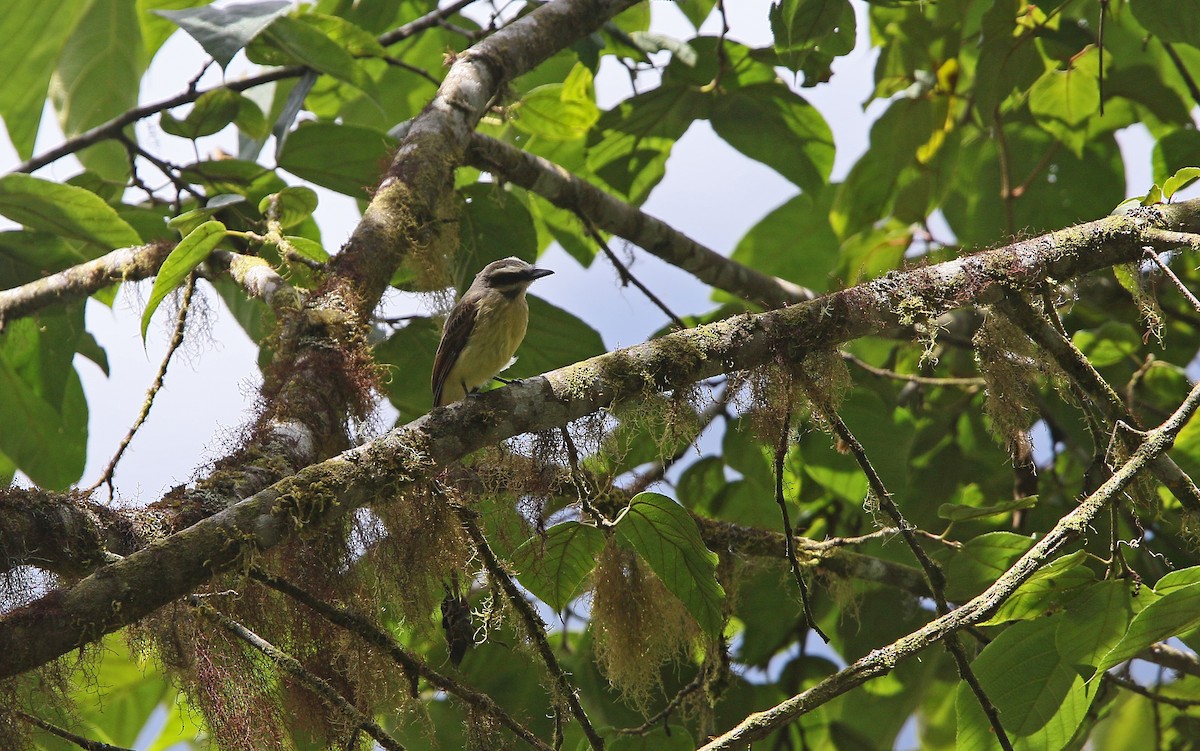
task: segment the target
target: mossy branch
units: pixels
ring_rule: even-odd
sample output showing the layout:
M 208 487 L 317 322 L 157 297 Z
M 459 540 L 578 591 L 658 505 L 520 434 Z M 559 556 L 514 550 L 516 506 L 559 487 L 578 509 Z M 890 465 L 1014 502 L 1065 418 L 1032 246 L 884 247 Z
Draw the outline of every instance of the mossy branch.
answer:
M 808 302 L 756 315 L 744 315 L 681 332 L 607 354 L 437 410 L 364 445 L 307 468 L 192 526 L 102 569 L 70 587 L 0 617 L 0 678 L 30 669 L 141 618 L 259 551 L 281 545 L 299 532 L 386 497 L 402 494 L 410 484 L 428 484 L 431 473 L 478 449 L 522 433 L 556 428 L 622 400 L 635 399 L 648 392 L 676 389 L 720 373 L 755 368 L 772 361 L 798 359 L 816 348 L 826 349 L 894 326 L 903 301 L 917 299 L 935 314 L 983 300 L 994 301 L 1012 289 L 1038 289 L 1048 275 L 1063 280 L 1143 256 L 1144 229 L 1200 227 L 1200 200 L 1145 209 L 1136 215 L 1111 217 L 944 263 L 897 273 Z

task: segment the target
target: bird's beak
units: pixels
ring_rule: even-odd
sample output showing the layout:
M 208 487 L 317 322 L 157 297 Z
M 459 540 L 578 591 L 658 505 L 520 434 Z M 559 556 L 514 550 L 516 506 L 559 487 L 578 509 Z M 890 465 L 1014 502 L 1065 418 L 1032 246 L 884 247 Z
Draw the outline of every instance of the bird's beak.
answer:
M 554 274 L 554 271 L 547 269 L 534 267 L 529 269 L 527 273 L 530 280 L 531 281 Z

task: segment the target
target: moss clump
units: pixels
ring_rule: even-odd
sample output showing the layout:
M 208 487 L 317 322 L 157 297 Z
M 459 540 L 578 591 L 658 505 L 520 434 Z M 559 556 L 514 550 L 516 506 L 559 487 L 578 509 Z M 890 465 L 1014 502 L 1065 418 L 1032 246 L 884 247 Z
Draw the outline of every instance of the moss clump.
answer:
M 619 548 L 610 541 L 601 552 L 593 577 L 594 585 L 592 615 L 597 663 L 607 679 L 625 698 L 644 712 L 648 711 L 652 693 L 662 687 L 661 670 L 665 663 L 684 659 L 700 634 L 699 628 L 684 606 L 634 554 Z

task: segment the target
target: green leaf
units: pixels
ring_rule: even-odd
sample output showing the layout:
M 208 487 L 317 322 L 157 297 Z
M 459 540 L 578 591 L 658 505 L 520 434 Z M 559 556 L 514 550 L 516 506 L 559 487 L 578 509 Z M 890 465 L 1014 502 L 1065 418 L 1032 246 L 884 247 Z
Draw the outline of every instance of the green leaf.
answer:
M 384 368 L 384 386 L 390 402 L 400 413 L 398 419 L 401 424 L 428 412 L 433 407 L 430 381 L 434 357 L 441 335 L 441 328 L 430 318 L 416 318 L 374 347 L 374 357 Z
M 9 322 L 0 341 L 0 413 L 6 416 L 5 429 L 0 431 L 0 451 L 34 482 L 45 488 L 63 490 L 80 478 L 84 467 L 87 433 L 87 406 L 80 381 L 72 365 L 76 344 L 84 333 L 82 305 L 73 313 L 62 312 Z
M 781 83 L 764 83 L 734 89 L 716 99 L 711 110 L 711 124 L 716 133 L 740 152 L 772 168 L 807 192 L 818 192 L 828 182 L 834 159 L 834 145 L 832 132 L 820 112 L 803 98 Z
M 1028 579 L 1004 602 L 993 616 L 979 625 L 998 625 L 1009 621 L 1034 619 L 1045 615 L 1067 592 L 1090 584 L 1096 580 L 1090 569 L 1082 565 L 1089 555 L 1081 550 L 1060 558 L 1039 570 Z
M 1008 532 L 992 532 L 970 539 L 963 546 L 946 564 L 947 585 L 946 594 L 947 598 L 954 601 L 965 601 L 975 596 L 992 583 L 1032 546 L 1033 540 L 1027 537 Z
M 1034 83 L 1029 92 L 1029 107 L 1036 120 L 1045 127 L 1048 120 L 1070 127 L 1079 126 L 1098 112 L 1100 104 L 1099 71 L 1099 54 L 1097 48 L 1090 48 L 1087 52 L 1072 59 L 1067 70 L 1050 69 Z
M 1129 584 L 1125 581 L 1111 580 L 1092 583 L 1084 592 L 1069 603 L 1056 631 L 1055 640 L 1057 650 L 1064 660 L 1075 666 L 1093 666 L 1099 664 L 1104 656 L 1123 636 L 1133 616 Z M 1085 677 L 1090 677 L 1090 670 Z
M 806 86 L 818 82 L 807 80 L 814 77 L 824 81 L 828 76 L 828 66 L 834 56 L 846 54 L 854 47 L 856 25 L 853 7 L 848 0 L 781 0 L 770 8 L 769 15 L 775 50 L 782 64 L 794 71 L 806 71 Z M 813 76 L 819 70 L 820 74 Z
M 604 545 L 605 534 L 595 527 L 577 522 L 571 521 L 549 527 L 544 536 L 535 535 L 518 547 L 512 556 L 521 584 L 556 611 L 561 611 L 580 594 L 587 579 L 596 565 L 597 557 Z
M 1137 614 L 1119 643 L 1110 650 L 1096 667 L 1099 673 L 1132 658 L 1153 644 L 1173 636 L 1187 632 L 1200 625 L 1200 585 L 1195 584 L 1170 591 Z
M 815 197 L 807 191 L 790 199 L 769 213 L 747 232 L 734 249 L 732 258 L 759 271 L 785 279 L 819 292 L 827 291 L 829 284 L 829 276 L 839 261 L 839 242 L 829 222 L 830 205 L 834 191 L 825 189 Z
M 972 663 L 972 667 L 985 692 L 996 708 L 1005 729 L 1023 749 L 1063 749 L 1084 718 L 1091 699 L 1082 680 L 1073 667 L 1058 654 L 1054 636 L 1062 616 L 1014 624 L 998 635 Z M 957 694 L 958 732 L 956 748 L 960 751 L 971 751 L 998 748 L 993 730 L 980 709 L 975 695 L 965 683 L 960 683 Z
M 1076 331 L 1072 336 L 1072 341 L 1088 358 L 1095 367 L 1101 368 L 1128 361 L 1141 349 L 1141 336 L 1129 326 L 1108 320 L 1097 329 L 1084 329 Z
M 146 64 L 134 2 L 127 0 L 92 0 L 67 42 L 58 60 L 51 92 L 64 134 L 72 137 L 126 112 L 136 106 L 140 80 Z M 112 140 L 98 143 L 76 154 L 84 166 L 106 178 L 123 182 L 128 176 L 128 157 L 124 148 Z
M 318 199 L 316 192 L 309 188 L 301 186 L 290 186 L 278 192 L 265 197 L 259 202 L 258 209 L 264 216 L 271 216 L 271 211 L 285 229 L 301 223 L 310 217 L 317 207 Z
M 1015 510 L 1033 507 L 1037 503 L 1038 495 L 1006 501 L 986 506 L 972 506 L 946 503 L 940 505 L 937 512 L 939 517 L 952 521 L 964 521 L 981 518 L 998 514 L 1005 514 Z
M 186 235 L 198 227 L 225 207 L 245 202 L 245 197 L 237 194 L 222 194 L 214 196 L 208 200 L 207 205 L 184 212 L 168 220 L 167 225 L 178 232 L 181 236 Z
M 1200 0 L 1131 0 L 1130 4 L 1134 17 L 1149 32 L 1164 42 L 1178 42 L 1200 48 Z
M 1154 591 L 1159 594 L 1164 595 L 1171 592 L 1200 582 L 1200 566 L 1194 566 L 1173 571 L 1161 577 L 1154 586 Z
M 679 598 L 706 634 L 715 638 L 722 629 L 722 604 L 725 594 L 715 576 L 717 555 L 707 549 L 701 539 L 695 523 L 685 510 L 670 498 L 656 493 L 644 492 L 634 497 L 615 525 L 619 537 L 641 556 L 669 590 Z
M 183 282 L 193 269 L 205 260 L 211 252 L 226 237 L 227 231 L 225 225 L 218 221 L 208 221 L 191 231 L 171 252 L 164 261 L 155 279 L 149 300 L 142 316 L 141 327 L 142 338 L 145 340 L 147 329 L 154 312 L 165 297 Z
M 156 14 L 172 21 L 194 38 L 215 61 L 224 68 L 237 53 L 274 21 L 288 11 L 292 4 L 287 0 L 260 0 L 256 2 L 245 2 L 225 7 L 209 5 L 199 8 L 174 11 L 156 10 Z
M 366 128 L 328 123 L 305 123 L 290 134 L 279 157 L 279 166 L 303 179 L 355 198 L 366 199 L 371 187 L 377 184 L 391 152 L 397 142 L 384 133 Z M 329 154 L 337 154 L 336 161 L 329 158 Z
M 622 101 L 616 108 L 602 114 L 589 138 L 586 167 L 633 204 L 641 204 L 665 174 L 665 164 L 673 145 L 696 119 L 708 117 L 710 99 L 690 85 L 667 85 L 665 85 Z
M 42 116 L 49 82 L 58 56 L 88 4 L 77 0 L 6 0 L 4 11 L 0 16 L 0 69 L 5 72 L 4 86 L 0 86 L 0 117 L 20 158 L 31 158 Z
M 477 272 L 489 263 L 512 255 L 533 264 L 537 253 L 537 236 L 531 215 L 518 198 L 502 186 L 494 183 L 476 183 L 457 191 L 462 200 L 459 210 L 459 249 L 456 259 L 456 276 L 461 290 L 465 290 Z
M 1200 167 L 1186 167 L 1177 171 L 1163 183 L 1162 191 L 1164 198 L 1169 199 L 1176 193 L 1189 185 L 1198 178 L 1200 178 Z
M 302 20 L 288 16 L 280 16 L 265 30 L 248 51 L 253 62 L 271 64 L 284 64 L 296 62 L 349 84 L 376 100 L 379 96 L 375 82 L 348 51 L 315 26 Z M 263 59 L 262 54 L 252 54 L 262 50 L 261 45 L 269 45 L 285 55 L 280 59 L 271 58 Z
M 193 139 L 217 133 L 235 120 L 242 106 L 243 97 L 229 89 L 219 88 L 200 95 L 185 118 L 181 120 L 164 111 L 160 116 L 160 127 L 169 134 L 188 139 Z
M 19 173 L 13 173 L 0 177 L 0 213 L 29 228 L 55 234 L 61 237 L 81 240 L 107 250 L 141 244 L 140 236 L 106 202 L 88 190 Z
M 554 141 L 569 141 L 581 138 L 587 134 L 600 117 L 600 112 L 592 98 L 570 96 L 570 90 L 563 84 L 548 84 L 537 87 L 526 94 L 514 108 L 515 119 L 511 122 L 517 129 L 529 134 Z

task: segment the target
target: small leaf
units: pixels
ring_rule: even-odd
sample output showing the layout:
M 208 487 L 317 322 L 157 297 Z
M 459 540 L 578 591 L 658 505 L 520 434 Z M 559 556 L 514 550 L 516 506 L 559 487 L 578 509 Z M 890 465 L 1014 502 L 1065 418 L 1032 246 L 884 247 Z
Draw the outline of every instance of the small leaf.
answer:
M 656 493 L 644 492 L 637 495 L 615 525 L 619 537 L 641 556 L 669 590 L 679 598 L 706 634 L 715 637 L 720 633 L 722 626 L 722 604 L 725 594 L 715 575 L 718 557 L 704 545 L 694 521 L 685 510 L 670 498 Z
M 261 0 L 257 2 L 246 2 L 221 8 L 210 5 L 199 8 L 173 11 L 159 10 L 155 13 L 174 22 L 195 39 L 214 60 L 224 68 L 237 53 L 275 20 L 287 12 L 292 4 L 289 0 Z
M 549 527 L 544 537 L 535 535 L 519 546 L 513 554 L 513 561 L 519 571 L 518 578 L 522 585 L 556 611 L 561 611 L 580 593 L 587 578 L 596 565 L 597 556 L 604 545 L 605 534 L 593 526 L 571 521 Z
M 209 199 L 206 206 L 190 210 L 168 220 L 167 225 L 171 228 L 179 232 L 181 236 L 185 236 L 201 225 L 223 208 L 246 201 L 243 195 L 232 194 L 220 194 Z
M 117 214 L 116 210 L 90 191 L 73 186 L 49 181 L 19 173 L 12 173 L 0 178 L 0 213 L 27 227 L 95 244 L 107 249 L 138 245 L 142 242 L 136 231 Z
M 1037 502 L 1038 496 L 1034 495 L 1023 498 L 1006 501 L 987 506 L 972 506 L 946 503 L 940 505 L 937 512 L 939 517 L 952 521 L 964 521 L 1013 511 L 1033 507 Z
M 198 97 L 189 113 L 181 120 L 176 118 L 168 112 L 163 112 L 160 116 L 160 127 L 169 134 L 188 139 L 192 139 L 215 134 L 234 121 L 240 111 L 242 96 L 226 88 L 221 88 L 206 92 Z
M 270 217 L 272 211 L 282 226 L 286 228 L 298 225 L 312 215 L 318 204 L 318 196 L 312 189 L 301 186 L 290 186 L 280 191 L 265 197 L 259 203 L 258 210 L 266 216 Z M 274 202 L 274 208 L 270 207 Z
M 1162 190 L 1163 197 L 1168 200 L 1176 193 L 1189 185 L 1198 178 L 1200 178 L 1200 167 L 1186 167 L 1177 171 L 1170 177 L 1166 179 L 1163 185 Z
M 214 248 L 225 238 L 227 231 L 225 225 L 217 221 L 209 221 L 192 230 L 171 252 L 164 261 L 155 279 L 147 306 L 142 316 L 141 333 L 144 342 L 150 320 L 161 301 L 183 281 L 193 269 L 205 260 Z

